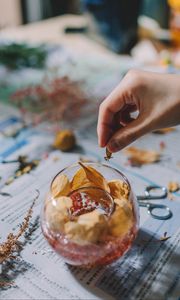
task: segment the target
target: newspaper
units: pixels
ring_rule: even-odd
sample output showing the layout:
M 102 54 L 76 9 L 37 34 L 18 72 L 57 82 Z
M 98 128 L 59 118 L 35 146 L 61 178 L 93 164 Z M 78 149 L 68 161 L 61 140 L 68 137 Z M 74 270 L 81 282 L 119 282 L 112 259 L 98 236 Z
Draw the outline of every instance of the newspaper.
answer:
M 9 232 L 16 232 L 33 200 L 37 189 L 40 191 L 40 196 L 34 208 L 31 223 L 31 234 L 22 239 L 22 248 L 19 252 L 18 260 L 11 260 L 7 263 L 2 264 L 0 270 L 0 299 L 118 299 L 169 300 L 180 299 L 180 270 L 179 266 L 180 224 L 179 220 L 180 212 L 180 192 L 173 193 L 174 200 L 158 200 L 158 203 L 163 203 L 169 206 L 173 213 L 173 218 L 163 221 L 154 219 L 148 215 L 146 208 L 140 208 L 140 228 L 137 239 L 127 254 L 117 261 L 110 265 L 89 270 L 74 267 L 64 263 L 63 259 L 52 250 L 42 235 L 40 224 L 40 217 L 44 199 L 51 181 L 55 174 L 66 166 L 78 161 L 82 155 L 87 158 L 104 163 L 104 149 L 99 149 L 95 133 L 95 124 L 78 132 L 79 153 L 62 153 L 58 151 L 50 151 L 49 147 L 52 142 L 52 137 L 39 132 L 33 132 L 29 129 L 21 133 L 17 139 L 3 137 L 3 132 L 13 130 L 14 126 L 20 127 L 20 121 L 17 116 L 12 119 L 12 113 L 5 113 L 6 109 L 2 106 L 0 118 L 0 161 L 16 159 L 18 155 L 28 155 L 33 158 L 40 159 L 40 165 L 28 174 L 21 176 L 8 185 L 4 184 L 7 179 L 17 169 L 17 164 L 0 164 L 0 193 L 10 193 L 11 197 L 0 195 L 0 243 L 4 240 Z M 180 147 L 180 127 L 177 130 L 166 135 L 162 136 L 150 134 L 144 137 L 134 144 L 140 147 L 158 149 L 162 139 L 166 146 L 164 150 L 162 159 L 159 163 L 145 166 L 139 168 L 126 165 L 127 159 L 123 152 L 114 155 L 109 164 L 119 169 L 128 177 L 136 194 L 142 194 L 146 186 L 152 184 L 167 186 L 169 180 L 180 181 L 180 169 L 179 165 L 180 157 L 179 151 Z M 159 241 L 166 231 L 170 237 L 166 242 Z M 44 153 L 49 153 L 45 157 Z

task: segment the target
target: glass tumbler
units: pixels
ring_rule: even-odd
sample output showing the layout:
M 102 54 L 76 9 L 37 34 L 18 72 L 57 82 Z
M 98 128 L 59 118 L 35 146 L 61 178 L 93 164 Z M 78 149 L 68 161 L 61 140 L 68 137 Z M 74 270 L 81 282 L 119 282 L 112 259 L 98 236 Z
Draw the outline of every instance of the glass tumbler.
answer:
M 118 170 L 110 166 L 98 163 L 84 163 L 83 167 L 77 163 L 66 168 L 59 172 L 54 178 L 51 183 L 49 191 L 45 199 L 42 211 L 41 222 L 42 231 L 50 246 L 69 264 L 89 268 L 111 263 L 126 253 L 131 246 L 137 234 L 139 226 L 139 211 L 136 197 L 127 178 Z M 59 187 L 61 190 L 61 196 L 57 195 Z

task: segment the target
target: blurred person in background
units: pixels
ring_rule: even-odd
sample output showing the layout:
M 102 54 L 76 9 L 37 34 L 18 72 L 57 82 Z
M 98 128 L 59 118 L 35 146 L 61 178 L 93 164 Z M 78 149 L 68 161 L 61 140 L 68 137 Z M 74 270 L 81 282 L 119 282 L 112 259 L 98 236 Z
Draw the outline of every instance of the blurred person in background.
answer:
M 101 34 L 105 37 L 109 48 L 118 53 L 129 53 L 132 47 L 136 44 L 138 37 L 138 15 L 145 15 L 156 20 L 162 28 L 168 28 L 169 11 L 168 4 L 166 0 L 158 0 L 154 1 L 150 0 L 98 0 L 82 0 L 85 5 L 85 7 L 95 19 Z
M 137 20 L 140 10 L 142 0 L 121 0 L 123 1 L 115 0 L 84 0 L 85 6 L 88 10 L 94 17 L 98 24 L 100 29 L 100 33 L 107 39 L 109 43 L 109 47 L 114 51 L 120 53 L 127 53 L 134 46 L 137 41 Z

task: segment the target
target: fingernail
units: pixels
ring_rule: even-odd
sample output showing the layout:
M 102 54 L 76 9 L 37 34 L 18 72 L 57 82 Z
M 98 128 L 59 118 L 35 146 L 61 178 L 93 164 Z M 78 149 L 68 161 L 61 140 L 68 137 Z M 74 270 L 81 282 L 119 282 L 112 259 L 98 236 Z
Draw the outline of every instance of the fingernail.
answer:
M 102 143 L 98 143 L 98 145 L 100 148 L 104 148 L 105 147 Z
M 98 141 L 99 147 L 104 148 L 107 144 L 107 140 L 103 139 L 102 139 Z
M 110 151 L 111 152 L 115 152 L 119 150 L 120 146 L 118 141 L 117 140 L 113 140 L 108 143 L 108 148 Z

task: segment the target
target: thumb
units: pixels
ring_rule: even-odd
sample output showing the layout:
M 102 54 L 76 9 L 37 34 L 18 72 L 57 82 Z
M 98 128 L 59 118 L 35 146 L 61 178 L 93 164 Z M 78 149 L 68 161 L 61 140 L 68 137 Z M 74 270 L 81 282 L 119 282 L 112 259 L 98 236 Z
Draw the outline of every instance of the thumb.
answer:
M 149 122 L 147 124 L 147 119 L 145 119 L 139 116 L 139 117 L 130 123 L 126 126 L 120 129 L 112 136 L 107 145 L 108 150 L 113 153 L 119 151 L 130 144 L 137 139 L 145 134 L 149 131 L 150 131 L 150 127 Z

